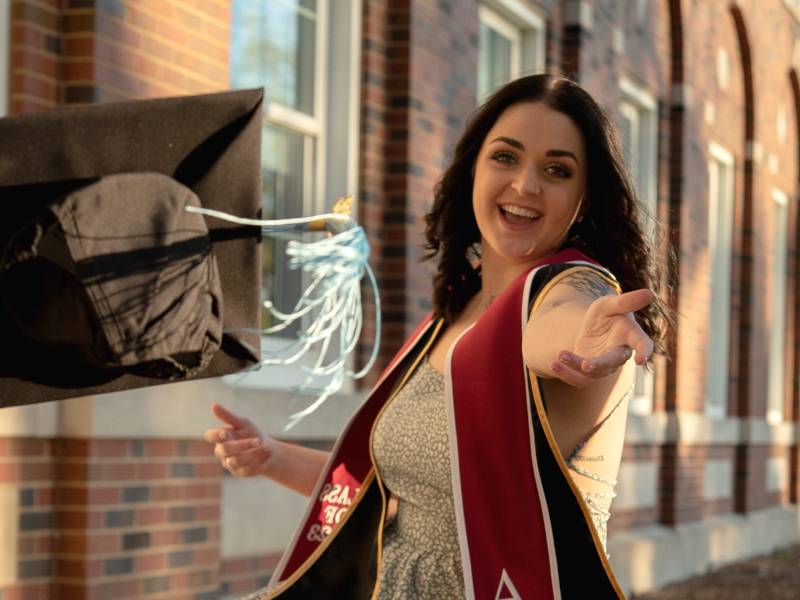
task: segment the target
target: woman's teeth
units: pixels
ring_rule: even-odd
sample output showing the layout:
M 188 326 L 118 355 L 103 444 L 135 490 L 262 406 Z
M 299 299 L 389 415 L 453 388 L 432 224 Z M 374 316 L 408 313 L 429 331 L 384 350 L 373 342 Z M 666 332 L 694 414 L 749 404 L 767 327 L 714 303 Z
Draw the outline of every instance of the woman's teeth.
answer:
M 515 217 L 520 217 L 529 220 L 534 220 L 540 217 L 540 213 L 530 209 L 514 205 L 504 205 L 499 208 L 508 216 L 512 215 Z

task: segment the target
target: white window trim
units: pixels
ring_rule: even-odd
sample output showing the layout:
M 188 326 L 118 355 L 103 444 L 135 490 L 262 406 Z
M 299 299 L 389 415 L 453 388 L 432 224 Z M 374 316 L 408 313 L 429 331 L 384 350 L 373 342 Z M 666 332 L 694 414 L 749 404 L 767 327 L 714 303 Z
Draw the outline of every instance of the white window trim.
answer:
M 522 43 L 522 35 L 521 30 L 495 11 L 482 4 L 479 8 L 479 20 L 505 37 L 511 42 L 511 53 L 510 74 L 512 80 L 518 77 L 521 71 Z
M 308 215 L 325 211 L 337 197 L 352 195 L 356 200 L 358 196 L 358 165 L 360 81 L 360 36 L 353 33 L 361 31 L 362 0 L 353 0 L 336 4 L 336 10 L 330 11 L 330 0 L 318 0 L 317 20 L 320 29 L 317 35 L 315 79 L 318 86 L 315 92 L 314 117 L 279 104 L 268 103 L 265 109 L 265 117 L 268 121 L 314 137 L 319 141 L 316 150 L 317 167 L 313 176 L 304 182 L 303 212 Z M 235 374 L 224 377 L 226 382 L 237 387 L 276 390 L 290 390 L 302 383 L 306 376 L 298 364 L 289 367 L 270 366 L 244 374 Z M 262 353 L 279 351 L 292 340 L 265 336 L 262 340 Z M 346 377 L 340 393 L 351 394 L 356 390 L 351 380 Z M 335 164 L 329 164 L 327 156 L 337 156 Z M 311 149 L 306 147 L 305 158 L 311 160 Z M 347 147 L 346 156 L 342 155 L 342 147 Z M 353 212 L 357 215 L 357 206 L 354 202 Z M 343 44 L 341 40 L 350 40 L 350 44 Z M 328 114 L 336 116 L 329 120 Z
M 707 355 L 721 361 L 722 376 L 715 380 L 712 367 L 713 361 L 707 359 L 706 382 L 706 400 L 705 405 L 706 415 L 712 418 L 725 418 L 727 411 L 728 379 L 728 365 L 730 353 L 730 314 L 731 266 L 733 222 L 733 205 L 735 201 L 735 158 L 731 152 L 719 144 L 712 142 L 708 145 L 709 157 L 709 212 L 709 270 L 712 298 L 716 295 L 723 298 L 722 306 L 711 309 L 713 302 L 709 302 L 709 331 L 711 327 L 711 314 L 718 315 L 723 326 L 714 329 L 714 335 L 709 336 Z M 726 214 L 728 218 L 727 223 L 720 224 L 716 221 L 719 210 L 717 203 L 719 197 L 718 186 L 711 178 L 712 161 L 717 161 L 726 167 L 727 187 L 730 191 L 729 205 Z M 722 236 L 722 250 L 727 253 L 722 261 L 722 269 L 711 276 L 711 271 L 715 268 L 713 250 L 717 234 Z M 719 290 L 715 295 L 715 289 Z
M 622 95 L 620 112 L 630 111 L 635 113 L 637 145 L 638 157 L 637 169 L 643 169 L 645 173 L 645 189 L 636 189 L 652 218 L 656 216 L 657 203 L 657 176 L 658 122 L 657 102 L 654 96 L 640 86 L 623 77 L 619 81 L 619 87 Z M 644 391 L 631 399 L 629 411 L 636 414 L 647 414 L 653 411 L 654 397 L 654 374 L 638 366 L 643 377 Z M 648 141 L 645 148 L 641 143 L 644 136 Z M 651 230 L 646 234 L 651 235 Z
M 511 73 L 512 79 L 525 74 L 544 72 L 546 65 L 546 21 L 544 17 L 520 0 L 485 0 L 479 7 L 479 20 L 484 21 L 492 27 L 506 35 L 505 31 L 514 30 L 508 37 L 518 40 L 518 45 L 512 49 L 512 58 Z
M 641 160 L 647 175 L 647 188 L 643 190 L 637 190 L 643 197 L 648 209 L 655 218 L 656 214 L 657 184 L 658 120 L 658 106 L 656 98 L 642 87 L 635 84 L 627 78 L 620 78 L 619 85 L 625 103 L 632 104 L 639 109 L 639 121 L 640 133 L 643 127 L 647 134 L 648 139 L 652 140 L 645 149 L 646 154 Z M 643 123 L 641 118 L 642 113 L 647 113 Z
M 6 115 L 9 109 L 10 49 L 11 30 L 10 13 L 10 0 L 0 0 L 0 117 Z
M 770 329 L 770 337 L 767 396 L 767 421 L 772 424 L 778 424 L 784 420 L 785 398 L 785 383 L 786 369 L 785 365 L 786 351 L 786 292 L 788 284 L 786 270 L 786 259 L 788 252 L 788 231 L 784 230 L 782 236 L 778 231 L 773 232 L 773 240 L 783 240 L 782 248 L 783 256 L 783 274 L 778 273 L 777 265 L 782 263 L 777 256 L 773 257 L 773 287 L 771 291 L 772 301 L 772 321 Z M 787 211 L 789 204 L 788 195 L 778 189 L 773 189 L 772 198 L 778 210 Z M 789 224 L 784 222 L 782 227 L 787 228 Z M 776 226 L 782 225 L 776 219 Z M 778 277 L 783 279 L 779 282 Z

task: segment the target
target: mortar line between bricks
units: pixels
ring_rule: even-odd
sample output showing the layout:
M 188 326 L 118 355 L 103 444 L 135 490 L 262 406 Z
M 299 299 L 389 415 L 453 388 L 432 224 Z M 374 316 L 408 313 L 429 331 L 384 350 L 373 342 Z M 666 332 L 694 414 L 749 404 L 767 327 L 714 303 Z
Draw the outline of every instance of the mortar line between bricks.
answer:
M 231 21 L 224 21 L 216 17 L 210 16 L 205 13 L 199 11 L 195 11 L 189 3 L 183 5 L 185 11 L 199 18 L 203 21 L 222 31 L 226 29 L 222 24 L 230 25 Z M 184 26 L 183 22 L 161 15 L 157 12 L 152 11 L 147 7 L 143 7 L 140 5 L 136 6 L 137 11 L 149 17 L 159 19 L 172 25 Z M 212 34 L 203 33 L 200 37 L 207 41 L 211 41 L 220 48 L 224 47 L 218 41 L 226 36 L 216 36 Z
M 51 102 L 42 98 L 42 97 L 30 95 L 30 94 L 18 92 L 13 92 L 11 96 L 11 101 L 18 101 L 23 100 L 34 103 L 40 105 L 44 108 L 55 108 L 56 104 L 56 101 Z
M 135 90 L 126 90 L 105 82 L 101 84 L 94 83 L 96 88 L 105 92 L 109 92 L 127 100 L 138 98 L 139 91 Z M 171 86 L 164 86 L 162 83 L 156 86 L 159 95 L 163 93 L 166 96 L 172 96 L 186 94 L 185 88 L 174 88 Z M 148 85 L 153 85 L 153 84 L 147 81 Z M 149 96 L 153 98 L 157 96 Z
M 130 550 L 104 551 L 96 554 L 86 553 L 59 553 L 58 558 L 52 558 L 55 562 L 59 559 L 72 560 L 79 562 L 103 562 L 110 559 L 129 558 L 137 558 L 153 554 L 163 554 L 168 556 L 171 553 L 176 551 L 213 550 L 220 550 L 219 544 L 204 543 L 206 544 L 174 545 L 168 545 Z M 207 564 L 216 564 L 213 561 Z M 217 559 L 217 563 L 223 559 Z M 168 567 L 174 569 L 179 567 Z
M 55 480 L 66 485 L 58 485 L 59 488 L 66 487 L 73 489 L 80 488 L 93 489 L 122 486 L 123 487 L 135 487 L 148 486 L 152 488 L 164 485 L 185 485 L 189 482 L 193 482 L 197 484 L 201 484 L 221 478 L 221 475 L 209 475 L 199 476 L 195 475 L 193 476 L 180 478 L 158 477 L 144 477 L 141 479 L 108 479 L 104 478 L 100 479 L 88 479 L 83 482 L 72 479 L 57 479 Z
M 9 74 L 12 78 L 17 75 L 21 74 L 30 77 L 35 80 L 54 84 L 56 87 L 62 82 L 56 77 L 47 75 L 43 75 L 39 72 L 30 70 L 26 68 L 16 68 L 11 70 Z M 46 457 L 38 456 L 36 458 L 44 459 Z
M 197 73 L 189 68 L 163 58 L 146 50 L 129 45 L 119 43 L 121 41 L 101 33 L 96 33 L 92 37 L 122 48 L 134 55 L 140 58 L 145 58 L 161 66 L 165 66 L 182 74 L 191 73 Z M 208 62 L 207 55 L 203 61 L 198 57 L 193 57 L 199 62 Z M 229 71 L 220 67 L 219 71 Z M 99 63 L 101 59 L 94 57 Z M 180 52 L 187 53 L 182 48 Z M 127 68 L 124 64 L 119 67 Z M 221 65 L 224 63 L 217 63 Z
M 50 5 L 40 0 L 28 0 L 28 3 L 33 5 L 47 12 L 55 14 L 59 14 L 59 9 L 55 9 Z
M 199 51 L 189 48 L 185 48 L 159 33 L 156 33 L 138 24 L 117 17 L 106 13 L 104 16 L 109 19 L 126 28 L 152 39 L 158 40 L 163 44 L 181 51 L 188 50 L 189 53 L 195 54 L 199 54 Z M 219 38 L 213 39 L 202 33 L 192 31 L 193 34 L 199 41 L 206 42 L 216 50 L 220 51 L 229 49 L 219 43 Z M 161 21 L 172 26 L 177 26 L 180 30 L 188 27 L 184 24 L 177 24 L 173 20 L 165 18 L 160 15 L 151 13 L 137 7 L 136 11 L 150 18 Z M 212 59 L 214 63 L 225 64 L 229 64 L 212 57 L 205 57 Z
M 22 50 L 27 53 L 52 60 L 57 64 L 61 64 L 63 62 L 63 58 L 60 54 L 56 54 L 49 52 L 45 49 L 27 44 L 16 44 L 11 46 L 10 47 L 10 54 L 9 59 L 13 65 L 13 54 L 14 50 Z
M 87 585 L 87 579 L 78 577 L 55 576 L 51 579 L 57 579 L 58 583 L 76 583 L 86 585 L 87 588 L 91 588 L 111 582 L 116 582 L 127 579 L 143 579 L 141 573 L 132 572 L 134 573 L 126 573 L 110 575 L 101 575 L 91 578 L 91 583 Z M 166 575 L 191 575 L 195 573 L 200 573 L 214 570 L 196 565 L 192 565 L 196 568 L 193 571 L 183 570 L 179 567 L 173 567 L 171 571 L 161 573 L 161 576 Z M 196 592 L 193 588 L 188 587 L 180 589 L 191 589 Z M 148 594 L 147 598 L 154 597 Z M 173 594 L 177 590 L 172 590 Z M 204 584 L 207 585 L 216 585 L 214 584 Z
M 44 35 L 53 35 L 61 37 L 61 33 L 56 29 L 49 29 L 40 23 L 36 23 L 33 21 L 26 21 L 22 19 L 16 19 L 12 18 L 10 23 L 11 27 L 11 36 L 13 39 L 13 30 L 15 25 L 22 27 L 28 27 Z M 12 49 L 20 44 L 13 44 Z M 56 53 L 54 56 L 58 56 Z
M 209 520 L 207 521 L 172 522 L 156 524 L 130 525 L 111 527 L 93 527 L 69 528 L 57 527 L 59 534 L 72 534 L 79 533 L 89 537 L 96 534 L 99 535 L 103 534 L 116 533 L 123 535 L 135 533 L 145 533 L 175 530 L 192 529 L 207 526 L 219 525 L 219 520 Z

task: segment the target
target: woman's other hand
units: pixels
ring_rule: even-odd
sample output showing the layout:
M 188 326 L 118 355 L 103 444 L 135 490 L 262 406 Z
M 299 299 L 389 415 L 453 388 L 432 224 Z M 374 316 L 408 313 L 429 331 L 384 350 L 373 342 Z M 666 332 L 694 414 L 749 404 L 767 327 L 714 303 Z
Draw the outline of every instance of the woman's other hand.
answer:
M 214 453 L 224 467 L 236 477 L 250 477 L 260 475 L 268 476 L 273 450 L 270 438 L 265 438 L 250 420 L 236 415 L 218 404 L 213 404 L 211 408 L 215 416 L 225 424 L 225 426 L 206 430 L 204 434 L 205 441 L 214 444 Z
M 576 338 L 573 351 L 562 350 L 549 366 L 555 376 L 571 386 L 584 387 L 598 379 L 606 377 L 618 369 L 629 360 L 634 351 L 636 364 L 644 364 L 653 352 L 653 342 L 641 328 L 636 321 L 633 313 L 649 305 L 654 299 L 653 292 L 647 289 L 641 289 L 619 295 L 605 296 L 596 299 L 587 310 Z

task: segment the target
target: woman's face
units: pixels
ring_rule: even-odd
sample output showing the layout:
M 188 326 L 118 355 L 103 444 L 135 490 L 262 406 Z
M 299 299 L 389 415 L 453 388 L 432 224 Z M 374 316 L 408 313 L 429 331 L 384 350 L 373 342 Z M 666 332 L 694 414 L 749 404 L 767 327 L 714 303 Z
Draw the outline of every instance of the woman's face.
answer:
M 585 145 L 581 132 L 568 116 L 552 109 L 540 102 L 523 102 L 511 106 L 502 113 L 484 140 L 476 160 L 473 181 L 473 209 L 481 236 L 483 265 L 520 265 L 534 261 L 553 253 L 563 243 L 572 224 L 580 212 L 586 184 L 586 164 Z

